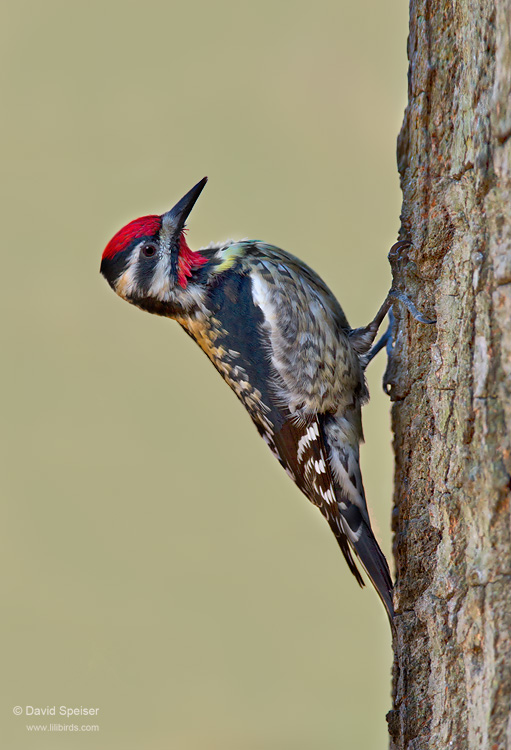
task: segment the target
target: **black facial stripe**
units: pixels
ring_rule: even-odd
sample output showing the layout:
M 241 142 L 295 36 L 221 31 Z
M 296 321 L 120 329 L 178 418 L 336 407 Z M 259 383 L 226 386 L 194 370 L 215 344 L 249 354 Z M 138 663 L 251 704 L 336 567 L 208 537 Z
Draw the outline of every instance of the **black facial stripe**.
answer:
M 179 239 L 172 239 L 170 247 L 171 270 L 171 274 L 174 279 L 177 279 L 178 273 L 178 262 L 180 247 Z
M 142 250 L 140 250 L 135 272 L 135 281 L 137 288 L 137 296 L 145 296 L 152 284 L 157 264 L 159 263 L 160 257 L 158 250 L 152 257 L 145 257 L 142 252 Z
M 147 236 L 134 239 L 126 249 L 109 258 L 102 259 L 100 271 L 113 289 L 117 281 L 127 269 L 133 252 L 145 242 L 149 242 L 158 248 L 158 244 L 153 237 Z M 140 270 L 142 269 L 141 280 L 144 285 L 146 284 L 147 268 L 141 261 L 148 263 L 153 261 L 153 272 L 154 270 L 154 263 L 158 257 L 158 252 L 151 258 L 145 258 L 140 254 L 139 261 L 137 261 L 137 284 Z
M 101 273 L 112 287 L 113 288 L 117 280 L 125 271 L 128 265 L 130 254 L 130 249 L 118 253 L 111 258 L 103 258 L 101 263 L 100 270 Z

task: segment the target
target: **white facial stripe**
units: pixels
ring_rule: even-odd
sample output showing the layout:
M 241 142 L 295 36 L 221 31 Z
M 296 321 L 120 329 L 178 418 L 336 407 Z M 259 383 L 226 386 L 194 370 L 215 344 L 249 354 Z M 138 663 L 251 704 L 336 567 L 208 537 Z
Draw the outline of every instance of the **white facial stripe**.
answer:
M 170 284 L 171 259 L 170 254 L 164 252 L 159 254 L 158 260 L 151 285 L 148 291 L 148 296 L 150 296 L 161 301 L 164 301 L 169 298 Z
M 117 282 L 116 287 L 116 293 L 125 299 L 130 296 L 133 291 L 135 284 L 135 270 L 139 259 L 141 246 L 140 244 L 133 250 L 126 269 Z
M 176 232 L 176 227 L 174 223 L 170 220 L 167 214 L 164 214 L 162 218 L 162 224 L 159 235 L 161 246 L 164 250 L 169 251 L 171 241 L 174 236 Z

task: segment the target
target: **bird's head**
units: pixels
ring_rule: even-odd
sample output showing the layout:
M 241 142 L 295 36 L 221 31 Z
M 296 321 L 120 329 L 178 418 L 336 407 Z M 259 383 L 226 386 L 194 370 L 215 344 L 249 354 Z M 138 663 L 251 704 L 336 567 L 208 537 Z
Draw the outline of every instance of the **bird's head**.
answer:
M 100 271 L 116 293 L 124 299 L 144 309 L 165 314 L 167 309 L 173 306 L 184 309 L 192 302 L 193 296 L 189 284 L 195 274 L 208 260 L 200 253 L 191 251 L 185 240 L 185 222 L 207 181 L 206 176 L 198 183 L 168 212 L 162 215 L 151 215 L 139 218 L 129 223 L 114 235 L 103 252 Z

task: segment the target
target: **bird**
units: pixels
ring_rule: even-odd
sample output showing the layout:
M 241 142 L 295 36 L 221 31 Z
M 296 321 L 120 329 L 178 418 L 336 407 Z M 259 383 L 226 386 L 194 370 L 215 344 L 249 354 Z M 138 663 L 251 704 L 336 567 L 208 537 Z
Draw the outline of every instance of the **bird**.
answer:
M 206 183 L 206 176 L 182 197 L 169 212 L 136 218 L 117 232 L 107 244 L 102 255 L 100 272 L 118 296 L 146 312 L 174 319 L 201 348 L 246 409 L 262 438 L 300 491 L 318 508 L 331 528 L 349 568 L 361 587 L 365 584 L 357 563 L 362 565 L 393 623 L 393 584 L 388 564 L 372 530 L 360 468 L 359 447 L 363 439 L 361 408 L 369 400 L 365 374 L 376 333 L 391 304 L 390 293 L 370 325 L 352 329 L 340 305 L 324 281 L 309 266 L 290 253 L 259 240 L 228 241 L 193 250 L 188 246 L 186 221 Z

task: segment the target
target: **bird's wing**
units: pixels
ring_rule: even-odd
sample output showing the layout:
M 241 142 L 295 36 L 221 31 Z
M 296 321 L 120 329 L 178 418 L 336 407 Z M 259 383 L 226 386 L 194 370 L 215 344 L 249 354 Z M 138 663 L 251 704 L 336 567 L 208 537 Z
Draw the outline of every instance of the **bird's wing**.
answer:
M 330 452 L 331 446 L 325 435 L 324 422 L 326 415 L 309 410 L 305 418 L 297 419 L 283 395 L 287 389 L 275 363 L 275 349 L 267 319 L 274 312 L 264 307 L 260 287 L 258 296 L 253 294 L 254 274 L 246 274 L 230 269 L 219 277 L 216 284 L 210 291 L 209 308 L 212 312 L 207 320 L 202 320 L 197 331 L 188 330 L 194 337 L 245 406 L 260 433 L 284 468 L 307 498 L 322 511 L 333 531 L 349 567 L 359 584 L 363 586 L 363 580 L 356 566 L 352 552 L 354 548 L 390 614 L 392 605 L 390 592 L 392 587 L 386 563 L 369 526 L 356 505 L 333 477 Z M 318 375 L 306 379 L 314 385 L 313 381 Z
M 351 571 L 360 585 L 364 583 L 353 557 L 352 549 L 371 580 L 387 611 L 391 622 L 393 617 L 392 580 L 386 559 L 380 548 L 371 528 L 363 494 L 357 497 L 358 489 L 354 486 L 349 490 L 334 478 L 332 468 L 332 452 L 335 448 L 329 445 L 324 426 L 324 415 L 318 415 L 306 423 L 299 423 L 287 418 L 279 432 L 261 434 L 274 454 L 299 488 L 313 504 L 318 507 L 328 522 Z M 347 481 L 352 482 L 347 473 L 350 468 L 348 461 L 345 466 Z
M 269 447 L 298 487 L 314 505 L 318 507 L 328 522 L 335 535 L 342 552 L 351 571 L 360 585 L 364 583 L 354 561 L 344 523 L 340 513 L 335 485 L 332 476 L 329 462 L 325 448 L 323 434 L 318 417 L 314 417 L 308 421 L 296 423 L 293 419 L 287 418 L 280 429 L 276 432 L 262 434 Z
M 255 257 L 251 264 L 252 293 L 255 304 L 264 312 L 264 327 L 270 342 L 273 362 L 282 386 L 277 389 L 282 401 L 297 416 L 349 408 L 365 400 L 367 392 L 359 358 L 349 339 L 349 327 L 340 307 L 332 294 L 308 268 L 292 257 L 286 259 L 282 250 L 280 259 L 269 255 L 268 249 L 268 257 Z
M 362 586 L 363 581 L 353 559 L 336 497 L 336 491 L 324 443 L 324 438 L 318 416 L 309 415 L 308 420 L 296 420 L 281 397 L 280 377 L 273 364 L 272 346 L 265 323 L 265 313 L 255 302 L 251 293 L 252 279 L 246 274 L 231 272 L 223 275 L 218 284 L 211 290 L 209 305 L 214 312 L 207 322 L 210 329 L 206 336 L 208 344 L 204 345 L 204 334 L 194 336 L 247 409 L 261 435 L 286 471 L 310 501 L 320 509 L 334 532 L 351 571 Z

